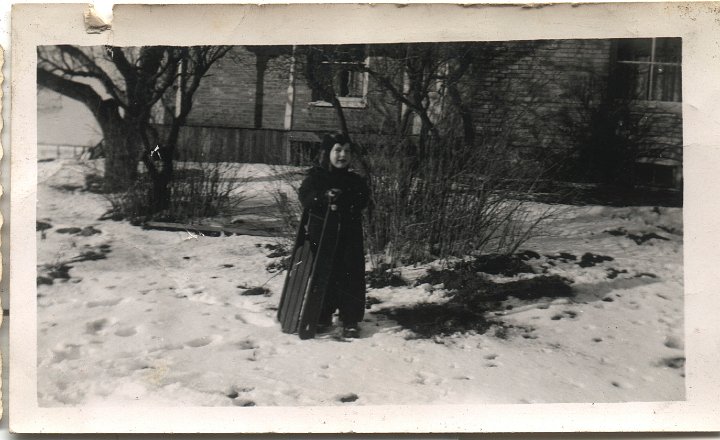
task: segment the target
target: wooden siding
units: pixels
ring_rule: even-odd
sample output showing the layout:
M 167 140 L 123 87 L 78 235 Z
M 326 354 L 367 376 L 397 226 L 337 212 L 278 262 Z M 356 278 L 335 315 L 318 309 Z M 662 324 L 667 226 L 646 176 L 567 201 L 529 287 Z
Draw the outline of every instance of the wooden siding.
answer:
M 280 130 L 248 129 L 205 126 L 186 126 L 181 129 L 177 151 L 177 160 L 183 160 L 222 161 L 227 162 L 250 163 L 283 164 L 287 162 L 287 132 Z M 159 129 L 167 129 L 166 126 Z

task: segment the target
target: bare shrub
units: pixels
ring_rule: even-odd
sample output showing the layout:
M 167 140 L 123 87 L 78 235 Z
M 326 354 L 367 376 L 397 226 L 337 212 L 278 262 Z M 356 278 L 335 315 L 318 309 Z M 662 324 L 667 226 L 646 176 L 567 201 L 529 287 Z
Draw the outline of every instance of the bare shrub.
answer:
M 553 208 L 532 203 L 527 196 L 539 180 L 519 162 L 513 161 L 501 143 L 469 147 L 451 139 L 431 139 L 423 152 L 415 152 L 407 137 L 398 142 L 379 143 L 367 150 L 373 203 L 366 224 L 367 245 L 376 267 L 385 264 L 396 265 L 487 253 L 500 254 L 511 254 L 536 233 L 541 222 L 553 215 Z
M 304 169 L 292 166 L 271 166 L 273 177 L 273 184 L 271 191 L 275 204 L 276 213 L 283 226 L 282 234 L 286 238 L 294 238 L 298 229 L 302 212 L 302 208 L 299 202 L 299 197 L 298 193 L 300 185 L 304 176 Z
M 125 218 L 136 224 L 153 220 L 176 222 L 196 222 L 207 218 L 227 215 L 237 210 L 238 205 L 249 198 L 244 188 L 247 178 L 240 175 L 240 165 L 215 161 L 175 162 L 174 179 L 169 183 L 170 195 L 169 207 L 156 213 L 149 202 L 151 193 L 154 189 L 152 181 L 147 173 L 141 172 L 130 188 L 123 192 L 105 194 L 112 207 L 109 216 L 114 219 Z

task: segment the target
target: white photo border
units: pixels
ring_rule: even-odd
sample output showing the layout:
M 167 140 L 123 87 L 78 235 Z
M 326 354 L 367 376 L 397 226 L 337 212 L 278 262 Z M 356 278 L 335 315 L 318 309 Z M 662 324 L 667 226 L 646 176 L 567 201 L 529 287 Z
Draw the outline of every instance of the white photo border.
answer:
M 720 30 L 720 3 L 614 3 L 573 5 L 560 4 L 529 8 L 516 5 L 466 5 L 438 4 L 382 5 L 355 4 L 249 5 L 116 5 L 111 31 L 95 34 L 85 32 L 83 17 L 87 4 L 15 4 L 12 15 L 12 87 L 10 273 L 10 422 L 11 432 L 58 433 L 238 433 L 375 433 L 716 431 L 720 429 L 720 298 L 717 291 L 717 265 L 720 261 L 720 246 L 716 245 L 720 224 L 720 200 L 715 189 L 720 186 Z M 686 400 L 674 402 L 482 405 L 441 405 L 327 407 L 168 407 L 134 408 L 104 407 L 42 408 L 37 403 L 37 333 L 35 216 L 37 196 L 36 143 L 36 46 L 48 44 L 108 45 L 126 46 L 139 45 L 367 43 L 396 42 L 645 37 L 683 37 L 684 243 L 686 368 Z

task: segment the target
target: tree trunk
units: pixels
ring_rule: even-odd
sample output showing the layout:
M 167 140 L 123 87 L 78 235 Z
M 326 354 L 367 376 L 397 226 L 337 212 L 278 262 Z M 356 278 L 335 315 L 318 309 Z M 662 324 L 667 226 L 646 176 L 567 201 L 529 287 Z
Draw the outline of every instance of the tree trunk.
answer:
M 170 208 L 171 195 L 171 191 L 172 171 L 163 170 L 162 172 L 158 173 L 156 177 L 153 178 L 153 183 L 151 197 L 152 212 L 157 213 Z
M 335 111 L 340 131 L 344 135 L 349 138 L 349 130 L 346 118 L 340 102 L 336 94 L 333 92 L 331 103 Z
M 128 190 L 136 183 L 138 176 L 137 166 L 141 142 L 138 134 L 129 129 L 124 125 L 117 124 L 105 128 L 103 132 L 105 136 L 104 140 L 105 164 L 104 183 L 106 192 L 123 192 Z
M 475 136 L 476 138 L 474 123 L 471 109 L 463 101 L 462 96 L 456 84 L 450 84 L 447 88 L 449 96 L 457 108 L 462 121 L 463 139 L 465 145 L 472 146 L 475 144 Z

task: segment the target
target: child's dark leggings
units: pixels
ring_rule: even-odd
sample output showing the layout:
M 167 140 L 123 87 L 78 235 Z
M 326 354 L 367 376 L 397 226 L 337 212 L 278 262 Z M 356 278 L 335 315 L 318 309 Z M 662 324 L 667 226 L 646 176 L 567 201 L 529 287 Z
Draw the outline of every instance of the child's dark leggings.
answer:
M 329 280 L 326 294 L 324 298 L 320 319 L 320 324 L 328 324 L 331 322 L 333 313 L 338 309 L 340 319 L 345 326 L 358 323 L 363 319 L 365 308 L 365 288 L 364 273 L 361 273 L 362 277 L 345 269 L 344 258 L 338 258 L 334 261 L 332 273 Z

